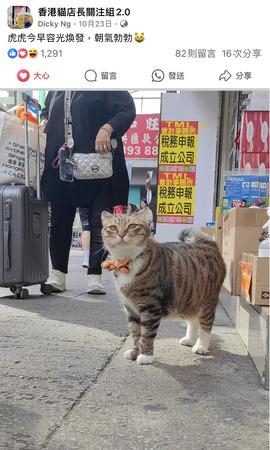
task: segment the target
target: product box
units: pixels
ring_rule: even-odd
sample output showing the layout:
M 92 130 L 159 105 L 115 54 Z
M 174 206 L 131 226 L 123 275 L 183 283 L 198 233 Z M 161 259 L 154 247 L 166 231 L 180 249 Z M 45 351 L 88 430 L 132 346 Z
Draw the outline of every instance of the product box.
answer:
M 267 197 L 269 194 L 269 177 L 267 176 L 262 176 L 261 175 L 259 184 L 260 188 L 260 197 Z
M 269 205 L 269 201 L 268 197 L 260 198 L 248 198 L 244 199 L 240 197 L 223 197 L 221 200 L 221 212 L 222 214 L 226 214 L 229 210 L 235 207 L 248 207 L 255 206 L 260 208 L 264 208 L 268 206 Z
M 223 197 L 221 200 L 221 214 L 225 214 L 231 209 L 234 207 L 246 207 L 246 201 L 241 199 L 241 197 L 240 196 L 237 196 L 233 197 Z
M 242 256 L 241 267 L 242 274 L 241 283 L 241 293 L 243 297 L 254 305 L 258 305 L 269 306 L 269 257 L 259 257 L 254 254 L 244 252 Z
M 233 295 L 241 296 L 241 266 L 240 264 L 243 252 L 252 253 L 258 253 L 259 241 L 262 231 L 262 226 L 268 221 L 268 217 L 266 209 L 256 208 L 233 208 L 224 215 L 223 226 L 223 243 L 222 252 L 227 270 L 227 274 L 224 283 L 225 288 Z
M 261 153 L 268 152 L 269 146 L 269 111 L 256 111 L 244 110 L 242 116 L 241 128 L 240 139 L 240 152 L 243 153 L 249 152 L 254 153 Z
M 246 198 L 259 198 L 259 184 L 260 180 L 258 175 L 226 175 L 225 178 L 225 197 Z
M 265 175 L 266 171 L 266 169 L 269 169 L 269 153 L 249 153 L 241 152 L 240 155 L 240 169 L 244 169 L 245 173 L 247 174 L 254 170 L 258 171 L 259 175 Z
M 205 226 L 207 227 L 200 227 L 200 231 L 204 232 L 206 234 L 214 240 L 215 240 L 215 227 L 209 227 Z

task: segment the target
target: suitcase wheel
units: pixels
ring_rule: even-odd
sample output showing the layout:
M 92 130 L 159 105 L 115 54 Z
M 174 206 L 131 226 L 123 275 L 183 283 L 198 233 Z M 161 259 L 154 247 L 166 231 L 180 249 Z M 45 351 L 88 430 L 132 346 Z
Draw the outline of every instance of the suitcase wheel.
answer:
M 23 300 L 27 300 L 25 299 L 29 298 L 29 293 L 28 289 L 22 289 L 21 292 L 17 293 L 15 293 L 15 297 L 17 298 L 21 298 Z
M 53 287 L 49 284 L 42 283 L 40 289 L 41 292 L 45 295 L 51 294 L 53 291 Z
M 29 298 L 29 293 L 28 289 L 19 287 L 17 286 L 12 286 L 10 289 L 12 293 L 14 293 L 15 300 L 16 299 L 25 299 Z
M 28 289 L 23 288 L 20 293 L 20 298 L 23 299 L 28 299 L 29 297 L 29 293 Z

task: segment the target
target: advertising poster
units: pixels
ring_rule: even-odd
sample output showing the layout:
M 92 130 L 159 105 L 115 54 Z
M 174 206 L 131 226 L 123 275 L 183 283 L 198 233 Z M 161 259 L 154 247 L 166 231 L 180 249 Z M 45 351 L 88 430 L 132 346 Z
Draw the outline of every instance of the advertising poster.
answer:
M 197 151 L 198 137 L 198 122 L 190 121 L 162 121 L 161 124 L 159 150 L 159 170 L 158 181 L 157 204 L 157 223 L 165 223 L 194 224 L 194 208 L 195 198 L 196 176 Z
M 158 156 L 159 127 L 160 123 L 160 114 L 141 114 L 137 115 L 129 130 L 125 134 L 122 138 L 124 147 L 125 157 L 127 159 L 142 158 L 146 159 L 151 158 L 157 158 Z

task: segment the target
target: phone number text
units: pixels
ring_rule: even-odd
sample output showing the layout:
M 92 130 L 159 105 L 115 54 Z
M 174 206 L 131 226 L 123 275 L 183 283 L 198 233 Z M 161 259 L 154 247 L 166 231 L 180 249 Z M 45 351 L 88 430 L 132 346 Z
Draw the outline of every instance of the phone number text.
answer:
M 157 158 L 158 154 L 158 146 L 144 146 L 142 147 L 138 145 L 129 145 L 124 147 L 125 158 Z

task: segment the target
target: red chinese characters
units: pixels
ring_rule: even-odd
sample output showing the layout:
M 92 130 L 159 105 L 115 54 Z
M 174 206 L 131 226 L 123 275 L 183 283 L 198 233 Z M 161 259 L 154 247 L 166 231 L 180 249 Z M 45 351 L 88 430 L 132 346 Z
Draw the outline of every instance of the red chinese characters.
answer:
M 159 129 L 160 123 L 160 118 L 159 114 L 140 114 L 142 115 L 137 115 L 133 123 L 130 128 L 127 132 L 122 138 L 124 147 L 125 157 L 130 159 L 139 158 L 158 158 Z

